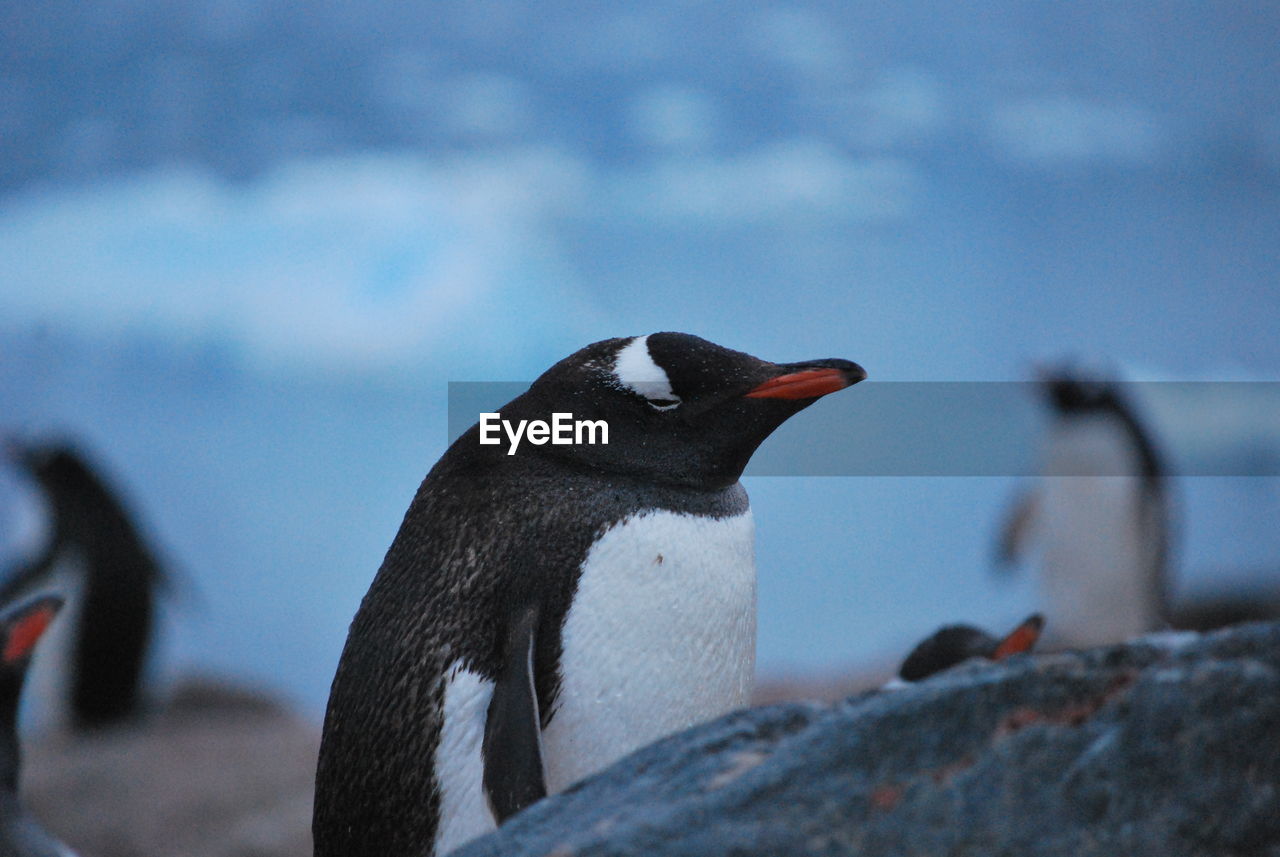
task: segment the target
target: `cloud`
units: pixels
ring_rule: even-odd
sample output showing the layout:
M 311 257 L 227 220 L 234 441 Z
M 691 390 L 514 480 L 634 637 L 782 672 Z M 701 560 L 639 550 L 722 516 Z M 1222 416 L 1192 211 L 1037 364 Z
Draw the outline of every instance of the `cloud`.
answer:
M 823 75 L 843 68 L 848 58 L 846 48 L 837 34 L 842 31 L 823 15 L 809 10 L 794 8 L 775 7 L 758 11 L 746 19 L 744 36 L 748 45 L 774 62 L 799 72 L 816 75 Z
M 916 170 L 906 161 L 888 157 L 851 158 L 819 140 L 799 139 L 724 157 L 666 158 L 624 177 L 624 200 L 638 212 L 659 221 L 715 221 L 726 225 L 809 216 L 845 217 L 865 221 L 896 220 L 909 214 L 918 195 L 920 180 Z
M 719 119 L 714 102 L 706 93 L 688 86 L 663 85 L 646 89 L 632 100 L 629 111 L 629 126 L 634 134 L 646 143 L 659 148 L 694 150 L 704 149 L 715 140 L 719 131 Z
M 503 360 L 521 355 L 533 343 L 587 341 L 599 316 L 559 263 L 559 251 L 543 224 L 555 213 L 580 206 L 584 182 L 581 166 L 562 154 L 538 149 L 439 161 L 416 157 L 373 156 L 296 162 L 251 185 L 229 185 L 198 171 L 168 170 L 97 185 L 12 197 L 0 208 L 0 256 L 6 260 L 5 284 L 0 290 L 0 312 L 9 324 L 45 324 L 98 335 L 145 335 L 200 344 L 217 343 L 250 363 L 285 369 L 375 371 L 447 363 L 458 350 L 483 355 L 469 369 L 502 372 Z
M 1015 160 L 1034 164 L 1053 165 L 1105 162 L 1128 164 L 1153 163 L 1162 153 L 1168 134 L 1157 114 L 1138 105 L 1100 102 L 1067 95 L 1050 95 L 1011 100 L 994 107 L 989 118 L 989 132 L 998 149 Z
M 511 137 L 527 129 L 532 121 L 533 93 L 527 84 L 515 78 L 497 74 L 471 74 L 457 77 L 445 83 L 436 102 L 436 109 L 451 129 L 460 136 L 485 139 Z
M 296 160 L 251 183 L 229 183 L 192 168 L 159 170 L 97 184 L 32 191 L 0 201 L 0 256 L 7 264 L 0 290 L 0 316 L 7 331 L 48 328 L 100 340 L 165 342 L 269 372 L 346 373 L 425 372 L 466 377 L 521 377 L 542 368 L 524 362 L 551 349 L 571 350 L 615 330 L 586 285 L 576 279 L 558 241 L 565 226 L 611 219 L 635 228 L 735 228 L 828 220 L 836 222 L 893 221 L 910 215 L 920 191 L 920 178 L 909 162 L 888 158 L 855 158 L 815 139 L 798 139 L 725 157 L 666 154 L 640 164 L 605 167 L 550 148 L 500 149 L 441 157 L 385 154 Z
M 872 87 L 860 94 L 859 99 L 864 112 L 862 130 L 866 140 L 874 144 L 892 146 L 924 139 L 937 132 L 944 124 L 947 118 L 943 95 L 935 78 L 919 69 L 901 68 L 885 71 Z
M 922 69 L 911 67 L 895 67 L 883 71 L 862 88 L 851 87 L 845 79 L 834 79 L 828 87 L 810 87 L 803 96 L 817 120 L 831 122 L 840 135 L 857 148 L 879 151 L 907 150 L 930 142 L 944 132 L 951 119 L 948 95 L 935 76 Z

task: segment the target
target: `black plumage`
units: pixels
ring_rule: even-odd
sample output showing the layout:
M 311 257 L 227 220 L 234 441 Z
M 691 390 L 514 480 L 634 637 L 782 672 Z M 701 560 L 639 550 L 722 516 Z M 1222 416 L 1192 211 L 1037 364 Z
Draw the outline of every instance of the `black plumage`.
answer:
M 514 456 L 503 446 L 482 446 L 477 425 L 456 441 L 424 479 L 351 626 L 331 690 L 318 766 L 313 829 L 317 857 L 430 853 L 443 800 L 431 764 L 441 737 L 445 670 L 459 661 L 489 681 L 523 673 L 508 658 L 523 657 L 522 635 L 511 633 L 534 612 L 532 673 L 538 722 L 544 727 L 555 717 L 561 650 L 560 632 L 583 562 L 594 541 L 609 527 L 640 510 L 663 509 L 711 517 L 738 515 L 747 509 L 747 497 L 737 480 L 752 453 L 776 426 L 820 396 L 747 395 L 767 381 L 804 369 L 828 379 L 829 392 L 866 377 L 857 364 L 836 360 L 777 366 L 685 334 L 654 334 L 648 338 L 648 351 L 667 374 L 680 403 L 653 400 L 618 383 L 610 368 L 627 338 L 595 343 L 551 367 L 522 395 L 500 409 L 503 419 L 550 419 L 553 412 L 571 412 L 575 418 L 608 421 L 609 445 L 521 445 Z M 485 782 L 499 815 L 508 814 L 537 792 L 536 783 L 506 788 L 489 782 L 490 765 Z M 486 732 L 486 741 L 507 740 L 505 728 Z M 510 767 L 528 771 L 527 759 Z

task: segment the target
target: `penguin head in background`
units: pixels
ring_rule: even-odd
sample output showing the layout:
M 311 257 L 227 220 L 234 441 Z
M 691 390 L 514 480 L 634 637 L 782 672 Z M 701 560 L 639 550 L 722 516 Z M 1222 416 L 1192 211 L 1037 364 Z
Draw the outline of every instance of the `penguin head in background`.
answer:
M 907 682 L 919 681 L 976 657 L 999 662 L 1010 655 L 1032 651 L 1044 627 L 1043 616 L 1034 613 L 1003 638 L 997 638 L 980 629 L 966 625 L 945 626 L 916 646 L 900 667 L 898 677 Z
M 1116 383 L 1105 379 L 1102 375 L 1067 366 L 1053 367 L 1037 367 L 1035 375 L 1045 401 L 1052 411 L 1064 417 L 1090 414 L 1116 410 L 1119 405 L 1119 392 Z
M 835 358 L 783 364 L 771 363 L 688 334 L 665 332 L 636 337 L 611 339 L 592 344 L 557 363 L 501 411 L 503 420 L 538 419 L 550 422 L 552 412 L 571 412 L 575 420 L 603 420 L 609 425 L 608 445 L 551 445 L 520 447 L 524 453 L 555 456 L 565 463 L 657 482 L 713 489 L 736 483 L 753 452 L 781 423 L 821 397 L 864 380 L 867 373 L 855 363 Z
M 98 483 L 85 461 L 84 457 L 71 444 L 63 442 L 53 442 L 35 445 L 27 445 L 9 438 L 5 444 L 9 457 L 23 467 L 39 484 L 52 491 L 59 489 L 77 489 Z
M 1066 365 L 1055 367 L 1037 367 L 1036 377 L 1041 394 L 1058 425 L 1065 426 L 1091 425 L 1108 426 L 1132 445 L 1138 457 L 1131 463 L 1132 469 L 1124 468 L 1115 473 L 1105 473 L 1099 475 L 1140 475 L 1147 478 L 1149 486 L 1165 472 L 1165 463 L 1138 409 L 1128 395 L 1124 383 L 1109 379 L 1100 371 L 1093 371 Z M 1066 473 L 1057 475 L 1086 475 L 1082 473 Z

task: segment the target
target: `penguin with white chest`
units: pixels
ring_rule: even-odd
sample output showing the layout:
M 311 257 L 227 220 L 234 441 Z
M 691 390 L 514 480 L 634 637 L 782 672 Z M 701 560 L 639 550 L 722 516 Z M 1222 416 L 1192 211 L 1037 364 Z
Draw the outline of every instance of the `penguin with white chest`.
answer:
M 27 444 L 8 442 L 9 457 L 21 467 L 46 496 L 50 521 L 48 539 L 38 554 L 0 579 L 0 604 L 51 585 L 68 595 L 67 614 L 44 648 L 52 650 L 36 664 L 33 691 L 64 698 L 70 727 L 83 732 L 115 726 L 137 718 L 144 710 L 146 668 L 153 649 L 153 634 L 159 591 L 167 579 L 160 560 L 119 492 L 85 453 L 69 443 Z
M 4 857 L 76 857 L 72 851 L 54 838 L 27 812 L 18 793 L 22 757 L 17 727 L 19 703 L 34 648 L 62 606 L 62 597 L 46 594 L 4 607 L 0 614 L 0 854 Z
M 1040 386 L 1053 417 L 1042 452 L 1045 475 L 1037 489 L 1022 496 L 1006 520 L 999 544 L 999 559 L 1006 564 L 1020 557 L 1033 540 L 1039 544 L 1043 609 L 1053 631 L 1052 644 L 1079 647 L 1115 643 L 1162 627 L 1166 620 L 1169 509 L 1164 467 L 1150 436 L 1117 385 L 1056 371 L 1043 377 Z
M 860 366 L 840 359 L 776 365 L 686 334 L 659 333 L 596 343 L 557 363 L 500 412 L 504 421 L 551 420 L 554 412 L 608 423 L 608 444 L 540 445 L 481 445 L 478 425 L 459 438 L 425 478 L 352 625 L 331 690 L 318 766 L 313 828 L 316 857 L 446 853 L 549 792 L 558 791 L 654 739 L 745 705 L 754 679 L 755 577 L 752 517 L 739 477 L 757 446 L 787 418 L 825 395 L 866 378 Z

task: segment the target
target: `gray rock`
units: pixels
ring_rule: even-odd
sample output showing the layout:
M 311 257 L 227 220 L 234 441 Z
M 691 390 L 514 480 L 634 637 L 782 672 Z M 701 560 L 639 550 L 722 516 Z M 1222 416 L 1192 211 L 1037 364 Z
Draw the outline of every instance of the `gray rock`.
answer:
M 832 705 L 792 704 L 742 711 L 644 748 L 599 775 L 527 809 L 494 833 L 455 852 L 461 857 L 492 855 L 894 855 L 1036 855 L 1177 857 L 1181 855 L 1280 856 L 1280 624 L 1259 624 L 1208 634 L 1155 635 L 1127 645 L 1049 656 L 1017 656 L 1001 664 L 971 663 L 904 690 L 869 692 Z

